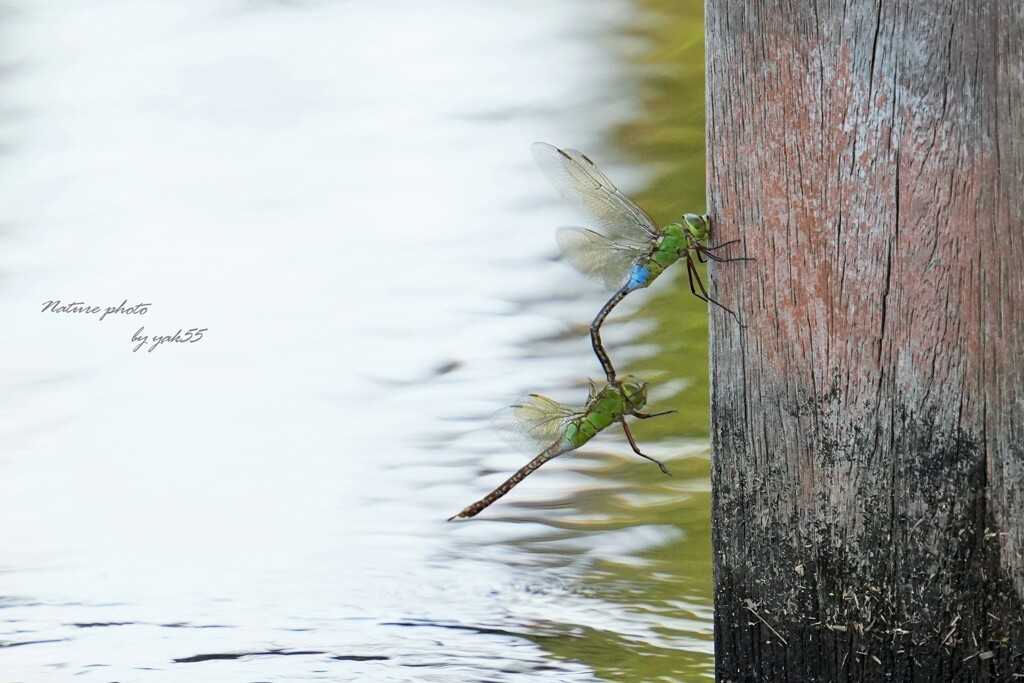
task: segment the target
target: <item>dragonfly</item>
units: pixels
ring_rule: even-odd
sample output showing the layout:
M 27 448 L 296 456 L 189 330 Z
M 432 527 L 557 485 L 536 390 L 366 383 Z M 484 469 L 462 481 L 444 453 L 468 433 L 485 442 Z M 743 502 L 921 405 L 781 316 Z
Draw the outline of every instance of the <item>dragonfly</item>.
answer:
M 603 430 L 617 422 L 621 424 L 632 449 L 637 454 L 657 464 L 664 474 L 671 474 L 663 463 L 641 452 L 633 437 L 625 420 L 626 416 L 647 419 L 675 412 L 671 410 L 650 414 L 641 412 L 647 401 L 647 383 L 631 374 L 620 379 L 610 381 L 600 388 L 591 381 L 589 398 L 583 407 L 573 407 L 537 394 L 530 394 L 515 404 L 498 412 L 492 421 L 494 428 L 519 446 L 534 446 L 542 450 L 535 457 L 484 498 L 466 507 L 448 520 L 474 517 L 502 497 L 529 475 L 552 458 L 577 449 Z
M 536 142 L 531 147 L 534 158 L 547 179 L 581 218 L 608 233 L 603 234 L 590 229 L 571 227 L 558 229 L 557 238 L 560 249 L 572 265 L 587 277 L 603 284 L 614 293 L 594 319 L 590 327 L 592 346 L 610 382 L 615 376 L 615 370 L 601 342 L 599 329 L 612 310 L 630 292 L 647 287 L 666 269 L 680 259 L 685 260 L 691 292 L 699 298 L 728 312 L 739 322 L 736 313 L 710 296 L 701 279 L 694 260 L 724 262 L 752 260 L 747 258 L 723 258 L 713 252 L 740 241 L 735 240 L 713 247 L 704 245 L 710 235 L 711 223 L 708 214 L 685 213 L 681 222 L 660 228 L 646 212 L 622 193 L 588 156 L 576 150 L 559 148 L 543 142 Z

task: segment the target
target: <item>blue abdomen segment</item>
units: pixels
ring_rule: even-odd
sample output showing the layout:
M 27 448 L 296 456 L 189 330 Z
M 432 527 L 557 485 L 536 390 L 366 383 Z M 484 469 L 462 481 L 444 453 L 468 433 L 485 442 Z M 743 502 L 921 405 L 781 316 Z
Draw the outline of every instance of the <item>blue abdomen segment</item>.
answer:
M 647 267 L 636 264 L 631 271 L 629 280 L 627 284 L 627 289 L 630 291 L 644 287 L 649 283 L 650 272 Z

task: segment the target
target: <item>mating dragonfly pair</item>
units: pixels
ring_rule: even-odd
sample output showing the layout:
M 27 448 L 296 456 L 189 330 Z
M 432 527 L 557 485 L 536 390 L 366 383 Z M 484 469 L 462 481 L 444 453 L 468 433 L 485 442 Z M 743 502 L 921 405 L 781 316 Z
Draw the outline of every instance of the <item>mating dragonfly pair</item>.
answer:
M 709 216 L 685 213 L 682 223 L 659 228 L 647 213 L 619 191 L 590 158 L 580 152 L 539 142 L 532 144 L 533 155 L 545 176 L 580 217 L 608 234 L 582 228 L 560 228 L 557 241 L 567 260 L 587 277 L 601 283 L 615 292 L 594 318 L 590 328 L 591 344 L 607 378 L 603 388 L 591 383 L 588 401 L 583 407 L 568 406 L 533 393 L 518 404 L 498 412 L 493 422 L 496 429 L 523 445 L 542 451 L 490 494 L 448 519 L 471 518 L 492 504 L 548 460 L 578 448 L 613 423 L 621 423 L 633 452 L 656 463 L 665 474 L 670 474 L 664 464 L 640 451 L 625 420 L 626 415 L 644 419 L 676 412 L 672 410 L 651 414 L 641 412 L 647 401 L 647 383 L 631 374 L 619 379 L 600 338 L 600 328 L 612 309 L 631 292 L 649 286 L 662 272 L 678 260 L 685 260 L 691 290 L 696 297 L 722 308 L 737 318 L 735 313 L 709 296 L 693 260 L 703 263 L 708 259 L 720 262 L 749 260 L 744 258 L 725 259 L 713 253 L 739 240 L 712 247 L 704 245 L 710 234 Z

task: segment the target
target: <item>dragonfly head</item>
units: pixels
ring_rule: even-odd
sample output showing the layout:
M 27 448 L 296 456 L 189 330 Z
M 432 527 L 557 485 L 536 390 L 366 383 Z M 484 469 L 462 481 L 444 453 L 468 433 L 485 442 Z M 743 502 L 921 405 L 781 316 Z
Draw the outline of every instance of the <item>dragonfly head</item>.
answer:
M 646 405 L 647 399 L 647 382 L 632 375 L 626 375 L 618 380 L 619 385 L 627 408 L 631 410 L 640 410 Z
M 686 213 L 683 217 L 683 227 L 689 237 L 702 242 L 708 239 L 710 232 L 710 217 L 706 214 L 701 215 L 690 213 Z

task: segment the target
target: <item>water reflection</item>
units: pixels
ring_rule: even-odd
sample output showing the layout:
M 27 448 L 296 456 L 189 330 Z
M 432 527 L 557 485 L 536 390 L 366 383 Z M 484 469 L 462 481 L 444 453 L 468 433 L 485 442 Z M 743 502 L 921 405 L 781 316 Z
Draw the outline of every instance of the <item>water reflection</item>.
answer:
M 600 374 L 583 331 L 607 294 L 554 259 L 553 229 L 570 217 L 533 166 L 528 144 L 541 138 L 591 151 L 625 191 L 641 187 L 636 173 L 679 158 L 679 146 L 636 148 L 622 123 L 636 114 L 645 71 L 624 67 L 622 55 L 656 55 L 661 25 L 625 3 L 314 2 L 9 2 L 4 25 L 0 177 L 0 298 L 3 399 L 0 434 L 0 669 L 9 680 L 372 680 L 376 681 L 691 680 L 711 672 L 704 309 L 668 281 L 617 308 L 604 336 L 619 366 L 652 381 L 651 405 L 679 408 L 680 414 L 636 425 L 637 440 L 674 472 L 671 480 L 631 452 L 621 435 L 604 435 L 573 458 L 558 458 L 471 524 L 445 524 L 444 519 L 523 463 L 486 428 L 491 412 L 527 390 L 576 404 L 586 396 L 585 377 Z M 43 301 L 66 297 L 106 306 L 127 297 L 153 302 L 144 319 L 89 319 L 39 313 Z M 131 335 L 143 324 L 152 334 L 208 326 L 202 344 L 132 353 Z M 702 171 L 672 187 L 694 187 L 693 196 L 639 195 L 659 222 L 700 206 Z M 699 35 L 699 15 L 676 20 L 676 33 Z M 699 84 L 699 40 L 686 77 Z

